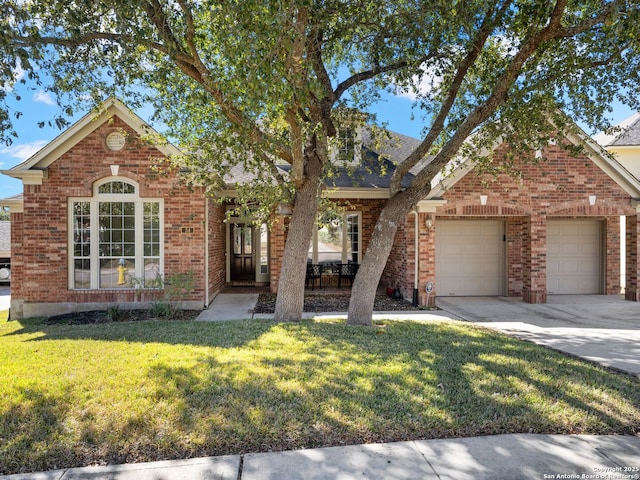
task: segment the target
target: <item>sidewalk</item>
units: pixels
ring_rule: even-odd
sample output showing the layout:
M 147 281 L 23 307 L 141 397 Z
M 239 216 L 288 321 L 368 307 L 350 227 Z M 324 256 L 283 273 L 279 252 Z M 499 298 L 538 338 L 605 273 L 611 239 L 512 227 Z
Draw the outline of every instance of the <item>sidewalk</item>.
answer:
M 621 436 L 553 435 L 516 434 L 456 439 L 412 441 L 386 444 L 361 445 L 268 453 L 258 453 L 136 464 L 78 468 L 41 473 L 6 476 L 0 478 L 7 480 L 272 480 L 437 480 L 530 480 L 569 478 L 588 478 L 637 480 L 640 476 L 640 437 Z

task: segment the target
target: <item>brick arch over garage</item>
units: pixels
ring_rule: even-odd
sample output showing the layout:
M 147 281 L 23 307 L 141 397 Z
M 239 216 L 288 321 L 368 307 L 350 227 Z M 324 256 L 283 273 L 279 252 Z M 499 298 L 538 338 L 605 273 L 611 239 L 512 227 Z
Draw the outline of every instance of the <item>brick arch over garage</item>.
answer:
M 587 204 L 585 206 L 585 201 L 578 201 L 561 204 L 547 210 L 547 216 L 573 216 L 588 217 L 597 216 L 602 217 L 636 215 L 636 209 L 630 203 L 626 205 L 615 203 L 602 202 L 598 203 L 598 199 L 596 197 L 596 204 L 592 206 Z
M 450 203 L 437 210 L 436 216 L 479 216 L 488 217 L 495 216 L 499 217 L 512 216 L 528 216 L 532 214 L 531 210 L 510 203 L 502 202 L 492 202 L 488 198 L 488 205 L 483 205 L 479 204 L 479 199 L 473 201 L 466 199 Z

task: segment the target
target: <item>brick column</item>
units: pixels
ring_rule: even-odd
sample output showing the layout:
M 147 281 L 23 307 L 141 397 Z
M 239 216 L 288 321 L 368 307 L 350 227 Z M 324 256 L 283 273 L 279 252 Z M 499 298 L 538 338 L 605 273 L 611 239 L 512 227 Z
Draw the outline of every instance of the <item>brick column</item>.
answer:
M 435 271 L 435 248 L 436 218 L 435 213 L 420 213 L 419 218 L 419 304 L 426 305 L 427 300 L 426 285 L 429 281 L 433 282 L 434 288 L 429 297 L 429 305 L 435 305 L 435 301 L 437 286 Z M 431 227 L 427 229 L 426 224 L 427 218 L 431 219 Z
M 286 239 L 286 228 L 289 220 L 283 216 L 278 216 L 274 221 L 270 234 L 270 291 L 273 293 L 277 293 L 279 279 L 281 271 L 282 261 Z
M 546 216 L 530 216 L 523 224 L 523 256 L 522 260 L 523 280 L 523 300 L 528 303 L 532 303 L 537 304 L 546 302 L 547 289 L 546 284 Z
M 626 224 L 626 276 L 625 299 L 632 301 L 640 301 L 640 287 L 639 283 L 640 271 L 639 263 L 640 253 L 640 246 L 639 242 L 640 236 L 640 215 L 625 216 Z
M 606 233 L 605 240 L 605 294 L 610 295 L 619 295 L 621 291 L 620 264 L 620 218 L 616 216 L 605 218 L 605 229 Z

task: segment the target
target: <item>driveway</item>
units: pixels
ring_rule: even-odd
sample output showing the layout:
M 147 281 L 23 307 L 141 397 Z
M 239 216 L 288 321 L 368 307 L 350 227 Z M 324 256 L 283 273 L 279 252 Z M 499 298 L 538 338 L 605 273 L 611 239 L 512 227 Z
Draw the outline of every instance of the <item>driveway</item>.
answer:
M 449 297 L 437 299 L 437 305 L 455 318 L 469 321 L 510 334 L 523 339 L 593 361 L 609 367 L 627 372 L 640 378 L 640 303 L 626 301 L 619 296 L 581 295 L 556 295 L 548 297 L 548 304 L 528 304 L 518 298 L 502 297 Z

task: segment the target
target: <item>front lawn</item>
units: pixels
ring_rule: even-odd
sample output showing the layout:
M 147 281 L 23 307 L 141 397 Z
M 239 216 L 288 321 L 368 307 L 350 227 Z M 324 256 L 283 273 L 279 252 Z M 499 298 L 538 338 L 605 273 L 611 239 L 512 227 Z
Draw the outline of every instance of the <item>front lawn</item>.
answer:
M 40 321 L 0 321 L 0 473 L 4 474 L 93 464 L 116 463 L 360 443 L 515 432 L 621 434 L 640 434 L 640 382 L 525 342 L 463 324 L 439 322 L 429 323 L 389 322 L 373 327 L 351 327 L 343 324 L 312 322 L 285 324 L 257 320 L 214 323 L 155 321 L 78 325 L 49 325 Z

